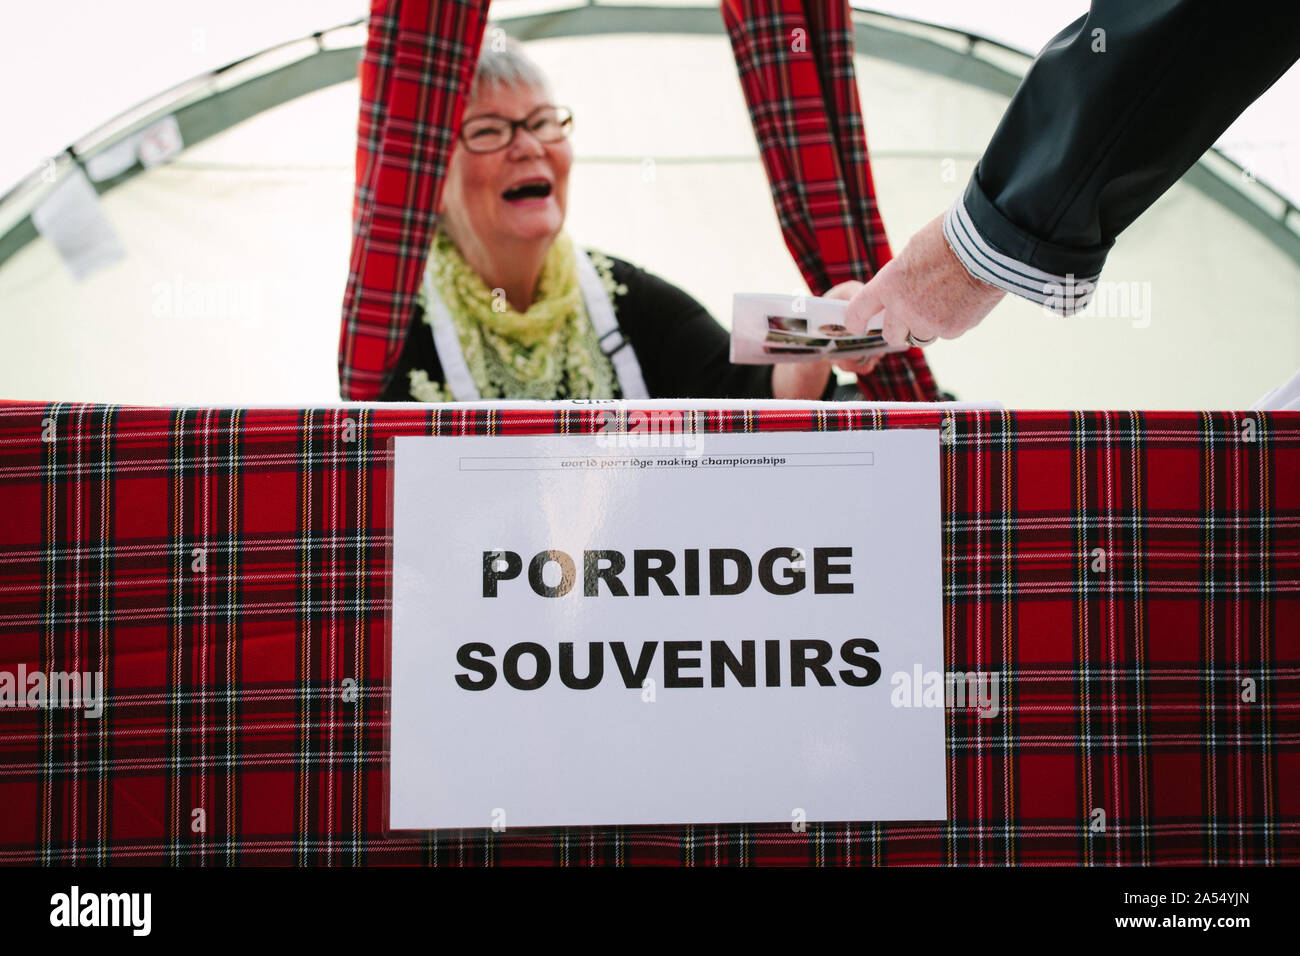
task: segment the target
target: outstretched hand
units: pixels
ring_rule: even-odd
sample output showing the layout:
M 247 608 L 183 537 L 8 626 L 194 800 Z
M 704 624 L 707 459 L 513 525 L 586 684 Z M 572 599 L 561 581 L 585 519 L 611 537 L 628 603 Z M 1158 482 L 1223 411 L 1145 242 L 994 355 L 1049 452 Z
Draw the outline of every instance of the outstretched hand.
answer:
M 943 234 L 943 215 L 921 229 L 906 245 L 900 254 L 885 265 L 872 279 L 854 293 L 847 308 L 846 325 L 853 334 L 863 334 L 872 318 L 883 311 L 883 338 L 892 346 L 907 345 L 909 333 L 919 340 L 954 339 L 975 327 L 1005 295 L 1004 291 L 972 276 L 950 248 Z

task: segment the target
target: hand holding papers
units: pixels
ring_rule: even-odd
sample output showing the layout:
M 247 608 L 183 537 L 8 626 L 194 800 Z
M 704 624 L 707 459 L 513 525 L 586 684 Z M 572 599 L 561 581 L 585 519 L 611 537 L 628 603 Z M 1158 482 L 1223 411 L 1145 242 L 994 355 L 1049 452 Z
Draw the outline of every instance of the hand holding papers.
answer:
M 906 347 L 892 347 L 885 342 L 881 333 L 880 316 L 875 316 L 863 335 L 853 335 L 844 322 L 847 304 L 844 300 L 821 297 L 737 293 L 733 299 L 733 316 L 730 359 L 733 363 L 754 365 L 808 362 L 852 362 L 889 352 L 904 351 Z

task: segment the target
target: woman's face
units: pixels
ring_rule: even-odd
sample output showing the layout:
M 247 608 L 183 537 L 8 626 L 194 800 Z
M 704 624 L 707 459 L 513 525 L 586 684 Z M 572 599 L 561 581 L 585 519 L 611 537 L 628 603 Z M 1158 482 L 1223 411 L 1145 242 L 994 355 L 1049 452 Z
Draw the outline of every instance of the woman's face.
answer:
M 520 242 L 549 241 L 559 233 L 565 220 L 568 176 L 572 161 L 572 146 L 568 138 L 551 143 L 542 143 L 526 127 L 517 127 L 511 145 L 492 153 L 475 153 L 466 149 L 458 137 L 453 150 L 439 211 L 448 234 L 462 249 L 470 243 L 493 247 Z M 514 87 L 491 83 L 467 104 L 463 121 L 490 114 L 521 121 L 539 106 L 549 104 L 546 92 L 526 86 Z M 540 179 L 550 185 L 548 195 L 506 199 L 504 194 L 523 183 Z

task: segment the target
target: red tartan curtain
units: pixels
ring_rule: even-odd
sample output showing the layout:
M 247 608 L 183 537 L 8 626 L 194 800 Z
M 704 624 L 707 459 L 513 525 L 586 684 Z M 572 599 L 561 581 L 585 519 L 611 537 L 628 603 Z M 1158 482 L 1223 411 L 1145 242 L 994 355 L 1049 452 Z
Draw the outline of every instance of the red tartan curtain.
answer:
M 378 397 L 387 371 L 395 365 L 410 322 L 426 254 L 436 223 L 436 202 L 443 188 L 454 132 L 458 129 L 482 40 L 490 0 L 372 0 L 367 45 L 359 70 L 361 87 L 353 219 L 354 240 L 343 308 L 339 361 L 341 395 L 347 400 L 366 401 Z
M 846 0 L 722 0 L 721 8 L 786 243 L 811 290 L 818 295 L 848 279 L 867 280 L 892 257 L 877 207 L 855 79 L 851 14 Z M 863 395 L 872 400 L 931 401 L 938 399 L 936 386 L 921 349 L 887 355 L 872 374 L 858 379 Z
M 490 0 L 373 0 L 366 51 L 360 67 L 361 95 L 353 218 L 354 240 L 343 310 L 339 358 L 341 395 L 362 402 L 379 396 L 387 372 L 396 364 L 411 316 L 428 245 L 436 224 L 435 208 L 481 44 Z M 818 294 L 849 278 L 866 279 L 889 260 L 890 251 L 876 207 L 853 67 L 853 46 L 848 5 L 817 0 L 724 0 L 722 8 L 785 238 L 811 290 Z M 921 350 L 887 356 L 872 374 L 859 380 L 864 396 L 877 400 L 931 401 L 938 394 Z

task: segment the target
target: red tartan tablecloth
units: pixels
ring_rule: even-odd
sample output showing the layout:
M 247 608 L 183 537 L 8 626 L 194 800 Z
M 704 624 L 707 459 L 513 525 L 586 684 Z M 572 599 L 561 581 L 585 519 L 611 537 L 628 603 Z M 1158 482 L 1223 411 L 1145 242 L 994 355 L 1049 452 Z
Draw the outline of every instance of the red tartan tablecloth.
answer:
M 383 831 L 388 437 L 401 434 L 515 434 L 594 430 L 592 413 L 360 407 L 313 410 L 146 409 L 81 405 L 0 404 L 0 671 L 104 671 L 107 704 L 97 720 L 73 710 L 0 708 L 0 862 L 142 864 L 571 863 L 1157 864 L 1300 863 L 1300 414 L 874 411 L 845 404 L 820 411 L 709 412 L 710 431 L 937 427 L 951 414 L 953 440 L 941 446 L 946 668 L 999 674 L 1003 691 L 999 718 L 948 711 L 948 824 L 858 823 L 791 825 L 462 831 L 388 837 Z M 355 703 L 338 692 L 347 677 L 358 682 Z M 1094 548 L 1105 550 L 1106 571 L 1094 572 Z M 204 552 L 205 570 L 192 571 L 196 547 Z

